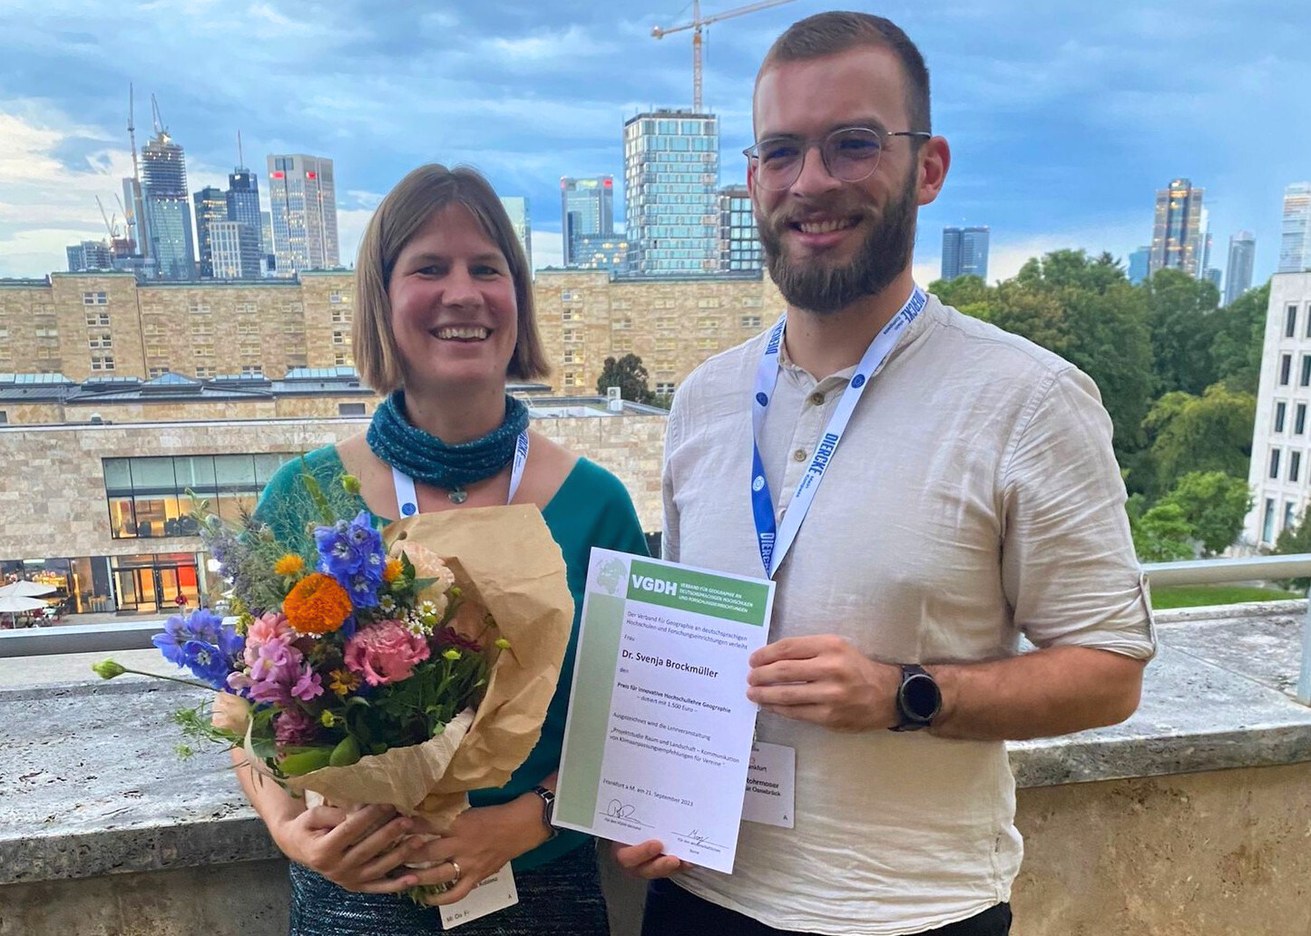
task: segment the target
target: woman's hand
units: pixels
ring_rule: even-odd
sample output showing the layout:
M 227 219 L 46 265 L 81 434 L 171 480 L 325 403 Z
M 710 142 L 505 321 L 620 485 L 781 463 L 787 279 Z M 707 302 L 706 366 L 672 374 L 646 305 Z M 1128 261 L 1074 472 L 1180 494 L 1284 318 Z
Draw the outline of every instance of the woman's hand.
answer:
M 400 893 L 419 882 L 412 872 L 389 876 L 398 867 L 411 860 L 422 843 L 420 839 L 406 836 L 414 829 L 414 821 L 398 815 L 391 806 L 372 805 L 350 812 L 331 806 L 319 805 L 269 824 L 274 841 L 287 857 L 313 870 L 347 890 L 365 893 Z
M 416 871 L 420 885 L 450 885 L 449 889 L 427 898 L 430 905 L 449 905 L 467 896 L 478 883 L 498 871 L 509 861 L 544 843 L 552 836 L 542 820 L 542 804 L 537 794 L 527 793 L 505 804 L 468 809 L 459 816 L 443 836 L 415 836 L 416 841 L 426 839 L 423 846 L 408 860 L 413 863 L 430 862 L 433 866 Z
M 612 854 L 616 862 L 624 872 L 630 876 L 646 880 L 668 877 L 680 871 L 685 863 L 673 856 L 663 854 L 663 844 L 657 840 L 652 839 L 635 845 L 626 845 L 616 842 L 612 843 Z

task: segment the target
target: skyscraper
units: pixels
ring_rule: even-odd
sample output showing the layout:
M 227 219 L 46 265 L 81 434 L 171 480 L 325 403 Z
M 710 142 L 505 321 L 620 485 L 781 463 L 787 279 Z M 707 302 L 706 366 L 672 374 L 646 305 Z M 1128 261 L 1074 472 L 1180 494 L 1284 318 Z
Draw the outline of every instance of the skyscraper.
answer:
M 1163 268 L 1179 269 L 1199 279 L 1205 272 L 1203 261 L 1202 221 L 1204 189 L 1193 187 L 1190 180 L 1181 178 L 1172 180 L 1167 188 L 1157 192 L 1153 234 L 1149 264 L 1149 274 Z
M 943 239 L 941 269 L 941 278 L 948 281 L 968 274 L 987 280 L 990 229 L 986 226 L 967 227 L 948 227 L 943 229 Z
M 720 270 L 725 272 L 744 271 L 760 271 L 763 266 L 763 251 L 758 238 L 750 195 L 745 185 L 723 187 L 719 194 L 720 222 Z
M 142 149 L 142 194 L 149 242 L 147 254 L 156 261 L 157 274 L 160 279 L 183 281 L 195 279 L 195 249 L 192 231 L 191 202 L 188 190 L 184 152 L 181 146 L 173 142 L 166 130 L 161 129 Z
M 523 249 L 527 263 L 527 268 L 531 274 L 533 268 L 532 264 L 531 241 L 531 224 L 529 202 L 527 198 L 516 196 L 500 197 L 503 206 L 506 210 L 517 237 Z
M 253 274 L 249 273 L 245 264 L 247 260 L 244 249 L 249 241 L 246 225 L 233 221 L 224 220 L 212 222 L 209 226 L 212 278 L 227 280 L 259 278 L 259 253 L 254 254 L 255 269 Z
M 1302 272 L 1311 269 L 1311 181 L 1289 184 L 1284 192 L 1279 260 L 1277 272 Z
M 279 276 L 291 276 L 300 271 L 336 268 L 340 266 L 334 172 L 332 159 L 301 154 L 267 156 L 273 236 Z
M 1150 260 L 1151 250 L 1150 246 L 1143 246 L 1129 254 L 1127 276 L 1131 284 L 1140 284 L 1150 276 Z
M 224 192 L 216 187 L 208 186 L 194 194 L 197 244 L 199 252 L 199 275 L 201 279 L 211 279 L 215 277 L 211 229 L 212 224 L 228 221 L 227 197 Z
M 561 177 L 561 192 L 563 259 L 564 266 L 571 267 L 577 264 L 577 238 L 597 236 L 610 239 L 614 236 L 613 213 L 613 176 L 606 175 L 592 178 Z
M 714 115 L 683 110 L 660 110 L 636 115 L 624 123 L 626 236 L 634 252 L 633 272 L 640 275 L 682 274 L 714 272 L 719 270 L 719 144 L 718 119 Z
M 66 247 L 67 262 L 69 272 L 77 272 L 112 269 L 112 259 L 109 245 L 103 242 L 95 241 L 83 241 L 78 244 Z
M 256 279 L 260 277 L 260 262 L 262 254 L 262 224 L 258 190 L 258 176 L 247 168 L 238 165 L 229 176 L 229 188 L 226 194 L 227 210 L 227 220 L 241 225 L 239 249 L 240 253 L 240 279 Z
M 1251 287 L 1255 249 L 1254 233 L 1247 231 L 1240 231 L 1230 237 L 1223 300 L 1223 305 L 1228 306 Z

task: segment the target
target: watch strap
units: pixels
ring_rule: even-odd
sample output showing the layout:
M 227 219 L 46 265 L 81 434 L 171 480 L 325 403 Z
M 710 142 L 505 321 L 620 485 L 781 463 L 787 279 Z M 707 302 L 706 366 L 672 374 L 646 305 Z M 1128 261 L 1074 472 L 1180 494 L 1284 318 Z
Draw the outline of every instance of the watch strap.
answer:
M 559 830 L 552 824 L 556 797 L 554 792 L 538 784 L 532 790 L 542 801 L 542 821 L 550 833 L 550 839 L 554 839 L 559 834 Z

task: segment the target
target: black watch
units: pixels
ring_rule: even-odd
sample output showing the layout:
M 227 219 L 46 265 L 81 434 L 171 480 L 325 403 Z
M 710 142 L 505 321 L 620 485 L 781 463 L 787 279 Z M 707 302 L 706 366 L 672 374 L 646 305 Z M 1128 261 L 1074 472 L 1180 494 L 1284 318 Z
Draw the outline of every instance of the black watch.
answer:
M 540 785 L 533 788 L 532 792 L 542 800 L 543 804 L 542 821 L 550 833 L 550 838 L 554 839 L 560 832 L 552 824 L 556 795 L 550 790 Z
M 901 667 L 902 679 L 896 695 L 896 704 L 900 722 L 890 729 L 896 731 L 913 731 L 930 727 L 934 718 L 939 714 L 942 699 L 940 688 L 932 676 L 922 666 L 904 663 Z

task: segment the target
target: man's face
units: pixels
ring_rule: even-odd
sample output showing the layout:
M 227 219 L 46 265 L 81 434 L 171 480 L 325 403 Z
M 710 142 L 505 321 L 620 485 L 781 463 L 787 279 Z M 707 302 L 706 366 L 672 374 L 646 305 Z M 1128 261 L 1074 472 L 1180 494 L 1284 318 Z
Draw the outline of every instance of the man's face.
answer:
M 919 162 L 912 138 L 888 137 L 874 172 L 862 181 L 846 182 L 832 177 L 825 167 L 818 147 L 808 149 L 798 179 L 788 188 L 777 192 L 760 185 L 752 172 L 749 176 L 758 227 L 770 273 L 788 303 L 797 308 L 819 313 L 833 312 L 886 288 L 912 261 L 917 205 L 932 198 L 921 198 Z M 754 113 L 757 141 L 782 136 L 820 141 L 836 129 L 858 126 L 893 132 L 923 129 L 909 126 L 905 103 L 905 82 L 895 54 L 877 47 L 863 47 L 825 58 L 776 64 L 761 75 L 755 92 Z

